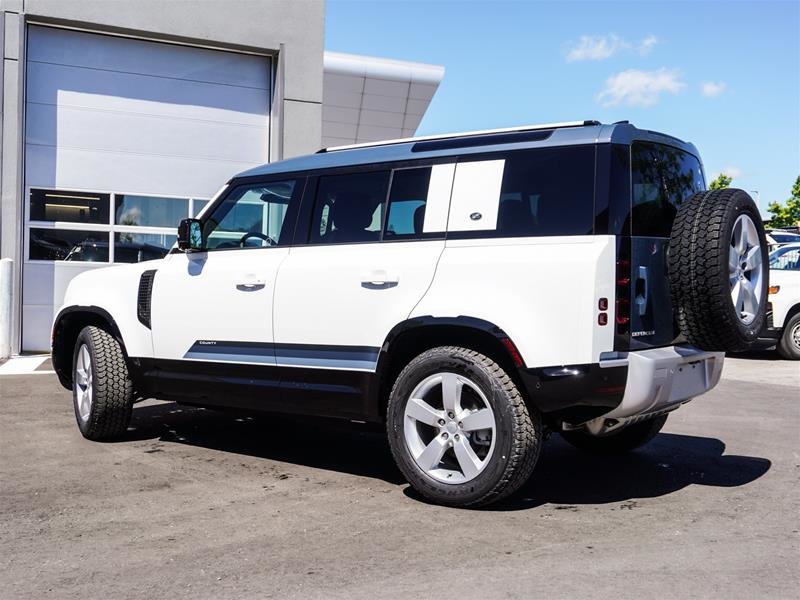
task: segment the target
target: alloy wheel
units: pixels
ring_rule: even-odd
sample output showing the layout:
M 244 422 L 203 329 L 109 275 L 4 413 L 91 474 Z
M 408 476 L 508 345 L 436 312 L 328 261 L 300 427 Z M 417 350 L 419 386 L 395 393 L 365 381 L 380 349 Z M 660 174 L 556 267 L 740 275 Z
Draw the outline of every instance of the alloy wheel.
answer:
M 430 477 L 440 482 L 452 484 L 465 483 L 477 477 L 487 466 L 494 450 L 496 425 L 494 413 L 485 395 L 477 385 L 466 377 L 454 373 L 442 372 L 428 377 L 418 384 L 407 401 L 404 413 L 404 432 L 405 442 L 411 456 L 419 468 Z

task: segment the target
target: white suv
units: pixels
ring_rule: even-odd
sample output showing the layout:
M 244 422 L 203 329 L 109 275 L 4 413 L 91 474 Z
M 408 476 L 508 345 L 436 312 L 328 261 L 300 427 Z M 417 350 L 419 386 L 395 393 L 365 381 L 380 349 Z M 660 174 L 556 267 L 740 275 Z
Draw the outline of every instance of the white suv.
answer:
M 123 436 L 135 401 L 152 397 L 192 405 L 328 416 L 385 424 L 396 465 L 419 492 L 433 501 L 459 506 L 488 504 L 513 492 L 530 476 L 547 432 L 556 431 L 577 446 L 596 452 L 626 451 L 646 443 L 663 426 L 667 413 L 718 383 L 725 350 L 741 350 L 755 340 L 765 320 L 767 266 L 763 227 L 753 201 L 741 190 L 706 191 L 701 163 L 693 145 L 625 123 L 610 125 L 587 121 L 343 147 L 260 167 L 235 176 L 197 218 L 181 221 L 177 245 L 165 259 L 87 272 L 73 280 L 53 327 L 53 363 L 63 385 L 73 391 L 78 426 L 89 440 Z

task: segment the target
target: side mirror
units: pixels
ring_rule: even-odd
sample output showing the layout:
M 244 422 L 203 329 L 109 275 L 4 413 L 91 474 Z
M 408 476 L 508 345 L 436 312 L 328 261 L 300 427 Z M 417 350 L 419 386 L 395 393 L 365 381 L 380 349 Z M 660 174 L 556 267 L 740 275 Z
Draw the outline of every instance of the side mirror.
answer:
M 178 228 L 177 240 L 179 249 L 188 252 L 203 250 L 202 229 L 200 220 L 192 218 L 188 218 L 180 221 Z

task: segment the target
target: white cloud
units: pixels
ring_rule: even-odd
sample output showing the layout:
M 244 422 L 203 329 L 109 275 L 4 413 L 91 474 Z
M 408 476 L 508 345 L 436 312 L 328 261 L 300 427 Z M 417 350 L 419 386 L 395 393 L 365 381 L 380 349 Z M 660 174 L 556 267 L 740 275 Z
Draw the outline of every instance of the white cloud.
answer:
M 637 48 L 638 52 L 643 55 L 648 54 L 658 42 L 658 38 L 654 35 L 649 35 L 640 42 Z
M 649 35 L 638 43 L 631 43 L 613 34 L 598 36 L 581 36 L 577 44 L 570 44 L 566 57 L 568 62 L 582 61 L 586 60 L 599 61 L 604 60 L 618 53 L 625 51 L 633 51 L 643 55 L 649 53 L 658 42 L 657 36 Z
M 727 86 L 725 82 L 718 82 L 708 81 L 702 83 L 701 88 L 702 94 L 706 97 L 715 97 L 719 95 L 725 91 Z
M 734 179 L 741 177 L 742 173 L 741 169 L 734 166 L 728 166 L 723 169 L 715 173 L 711 180 L 715 179 L 721 174 L 725 174 L 725 175 Z
M 643 71 L 635 69 L 629 69 L 611 76 L 606 81 L 605 88 L 598 93 L 597 100 L 604 106 L 616 106 L 622 104 L 629 106 L 650 106 L 656 103 L 662 93 L 677 94 L 685 88 L 686 84 L 680 80 L 680 73 L 675 69 L 662 69 L 655 71 Z

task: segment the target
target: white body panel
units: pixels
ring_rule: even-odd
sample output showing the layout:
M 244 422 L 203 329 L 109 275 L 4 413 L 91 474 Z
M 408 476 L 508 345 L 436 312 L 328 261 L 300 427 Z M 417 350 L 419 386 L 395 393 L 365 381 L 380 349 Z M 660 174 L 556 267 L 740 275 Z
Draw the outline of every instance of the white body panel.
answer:
M 230 341 L 271 345 L 273 340 L 272 307 L 278 269 L 289 253 L 289 248 L 251 248 L 170 255 L 159 270 L 154 281 L 151 304 L 154 356 L 162 359 L 195 360 L 199 357 L 191 350 L 197 341 Z M 209 353 L 204 358 L 208 360 L 248 362 L 259 364 L 274 364 L 274 354 L 269 346 L 256 349 L 244 359 L 224 355 L 224 349 L 217 354 Z
M 785 270 L 771 269 L 769 275 L 769 286 L 779 286 L 781 290 L 776 294 L 770 294 L 768 300 L 772 304 L 773 314 L 773 325 L 777 328 L 781 328 L 785 326 L 786 319 L 789 312 L 792 308 L 800 303 L 800 271 L 796 270 Z
M 39 26 L 29 26 L 27 39 L 25 126 L 25 187 L 74 190 L 208 199 L 234 173 L 268 161 L 271 67 L 270 58 Z M 23 350 L 46 350 L 49 345 L 49 325 L 69 280 L 80 272 L 106 265 L 27 260 L 27 247 L 23 276 Z M 105 223 L 96 230 L 112 239 L 114 223 Z M 79 224 L 55 223 L 56 228 L 85 230 Z
M 597 306 L 599 297 L 606 297 L 613 307 L 615 272 L 615 244 L 613 236 L 571 236 L 562 237 L 449 240 L 438 264 L 435 280 L 425 297 L 413 311 L 411 317 L 426 315 L 441 317 L 469 316 L 489 321 L 504 330 L 516 345 L 528 367 L 597 363 L 601 352 L 613 350 L 613 312 L 608 326 L 597 325 Z
M 344 245 L 293 248 L 279 271 L 275 304 L 275 341 L 279 344 L 307 344 L 380 347 L 393 327 L 407 318 L 433 281 L 437 261 L 444 247 L 444 240 L 428 241 Z
M 161 268 L 166 261 L 160 260 L 127 265 L 121 265 L 87 271 L 73 278 L 67 286 L 62 308 L 77 307 L 98 307 L 109 313 L 115 322 L 124 341 L 127 354 L 133 357 L 151 357 L 153 352 L 151 331 L 138 321 L 137 312 L 138 289 L 141 273 L 148 270 Z

